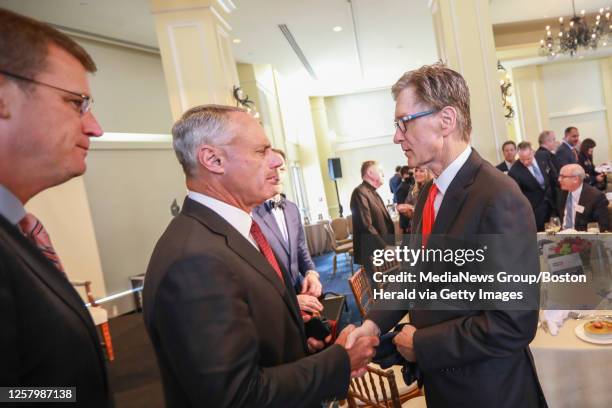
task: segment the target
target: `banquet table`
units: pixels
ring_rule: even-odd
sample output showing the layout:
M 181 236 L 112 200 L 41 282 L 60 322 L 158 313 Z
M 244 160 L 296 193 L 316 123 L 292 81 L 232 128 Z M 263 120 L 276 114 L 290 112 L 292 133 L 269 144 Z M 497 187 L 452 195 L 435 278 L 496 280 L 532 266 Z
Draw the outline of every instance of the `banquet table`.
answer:
M 582 407 L 597 408 L 612 407 L 612 393 L 610 389 L 612 378 L 612 345 L 601 345 L 588 343 L 580 339 L 575 335 L 574 330 L 579 324 L 583 324 L 586 320 L 578 320 L 568 319 L 561 328 L 557 336 L 553 336 L 540 327 L 530 345 L 534 358 L 541 386 L 550 408 L 567 408 Z M 609 311 L 601 311 L 601 313 L 612 313 Z
M 333 250 L 335 241 L 329 220 L 325 220 L 314 224 L 304 225 L 304 229 L 308 247 L 310 254 L 313 256 L 319 255 Z

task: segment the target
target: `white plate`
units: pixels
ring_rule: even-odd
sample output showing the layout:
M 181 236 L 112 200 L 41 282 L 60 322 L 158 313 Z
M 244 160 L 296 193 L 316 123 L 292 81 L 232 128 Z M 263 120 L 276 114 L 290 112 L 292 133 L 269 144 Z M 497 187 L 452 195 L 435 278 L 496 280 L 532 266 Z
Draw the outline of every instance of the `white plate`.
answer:
M 584 330 L 584 324 L 588 323 L 587 321 L 576 326 L 575 330 L 574 330 L 577 337 L 584 341 L 595 344 L 606 345 L 612 344 L 612 337 L 607 338 L 595 338 L 586 334 Z

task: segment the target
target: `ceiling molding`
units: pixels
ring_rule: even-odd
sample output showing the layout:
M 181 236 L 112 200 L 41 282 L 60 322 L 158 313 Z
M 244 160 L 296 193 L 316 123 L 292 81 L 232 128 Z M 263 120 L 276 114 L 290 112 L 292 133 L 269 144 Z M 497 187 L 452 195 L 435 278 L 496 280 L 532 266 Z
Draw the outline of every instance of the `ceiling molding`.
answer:
M 126 48 L 128 48 L 153 54 L 160 55 L 160 51 L 159 48 L 154 47 L 113 37 L 103 35 L 60 25 L 47 22 L 48 24 L 64 33 L 74 37 L 89 40 L 100 42 Z
M 301 62 L 304 67 L 311 77 L 312 79 L 316 80 L 318 79 L 312 67 L 298 44 L 293 35 L 289 29 L 286 24 L 279 24 L 278 26 L 284 36 L 298 58 Z

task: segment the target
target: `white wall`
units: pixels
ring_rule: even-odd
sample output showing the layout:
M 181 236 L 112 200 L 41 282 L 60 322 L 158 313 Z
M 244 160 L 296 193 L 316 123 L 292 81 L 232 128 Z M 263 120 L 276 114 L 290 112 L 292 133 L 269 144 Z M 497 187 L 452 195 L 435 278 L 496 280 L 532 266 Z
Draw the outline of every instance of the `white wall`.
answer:
M 597 143 L 594 154 L 595 164 L 610 160 L 610 147 L 607 131 L 605 102 L 603 93 L 601 72 L 598 60 L 578 60 L 569 62 L 542 65 L 542 77 L 549 114 L 550 125 L 557 135 L 558 139 L 562 138 L 564 129 L 569 126 L 574 126 L 578 128 L 582 139 L 591 138 Z
M 161 59 L 159 55 L 139 51 L 93 41 L 75 38 L 92 56 L 99 70 L 90 78 L 90 83 L 95 102 L 93 111 L 105 132 L 151 133 L 169 133 L 172 123 L 169 101 L 162 68 Z
M 342 95 L 325 98 L 328 120 L 329 132 L 336 157 L 340 157 L 343 175 L 342 179 L 338 180 L 338 186 L 341 202 L 345 210 L 349 210 L 350 196 L 354 188 L 361 183 L 360 168 L 363 161 L 370 160 L 375 160 L 379 162 L 383 169 L 385 176 L 385 185 L 379 188 L 378 192 L 385 202 L 393 197 L 388 187 L 388 179 L 394 174 L 394 170 L 397 165 L 404 165 L 408 163 L 399 145 L 393 144 L 394 116 L 395 103 L 392 98 L 390 88 L 370 92 Z
M 129 146 L 120 147 L 126 142 L 100 142 L 93 144 L 88 160 L 88 171 L 84 177 L 108 295 L 115 294 L 131 288 L 129 276 L 140 274 L 145 272 L 154 246 L 171 219 L 170 205 L 175 198 L 181 207 L 186 190 L 183 174 L 167 136 L 167 143 L 158 143 L 154 146 L 142 145 L 135 149 Z M 120 314 L 130 311 L 132 307 L 132 299 L 129 295 L 123 301 L 113 302 L 114 312 Z

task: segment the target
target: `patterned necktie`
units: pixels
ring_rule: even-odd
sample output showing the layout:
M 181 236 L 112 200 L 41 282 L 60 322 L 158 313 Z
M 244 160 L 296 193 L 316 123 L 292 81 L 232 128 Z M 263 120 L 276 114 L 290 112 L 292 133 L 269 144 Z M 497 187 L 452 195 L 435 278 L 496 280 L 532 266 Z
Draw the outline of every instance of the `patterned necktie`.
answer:
M 250 229 L 250 233 L 257 244 L 261 252 L 265 257 L 268 262 L 274 270 L 284 286 L 284 281 L 282 273 L 277 261 L 269 244 L 259 226 L 253 219 L 252 224 Z
M 433 182 L 429 191 L 423 212 L 422 227 L 422 242 L 423 246 L 427 246 L 427 242 L 432 230 L 435 219 L 435 212 L 434 203 L 438 190 L 437 185 Z
M 579 158 L 577 150 L 574 148 L 570 149 L 572 150 L 576 163 L 579 162 Z
M 564 229 L 569 229 L 574 228 L 574 218 L 573 199 L 572 192 L 568 192 L 565 209 L 565 220 Z
M 61 264 L 60 260 L 51 243 L 50 237 L 39 220 L 31 213 L 27 213 L 25 217 L 19 222 L 19 226 L 26 238 L 30 239 L 34 244 L 43 254 L 47 258 L 55 265 L 57 269 L 65 275 L 65 272 Z

